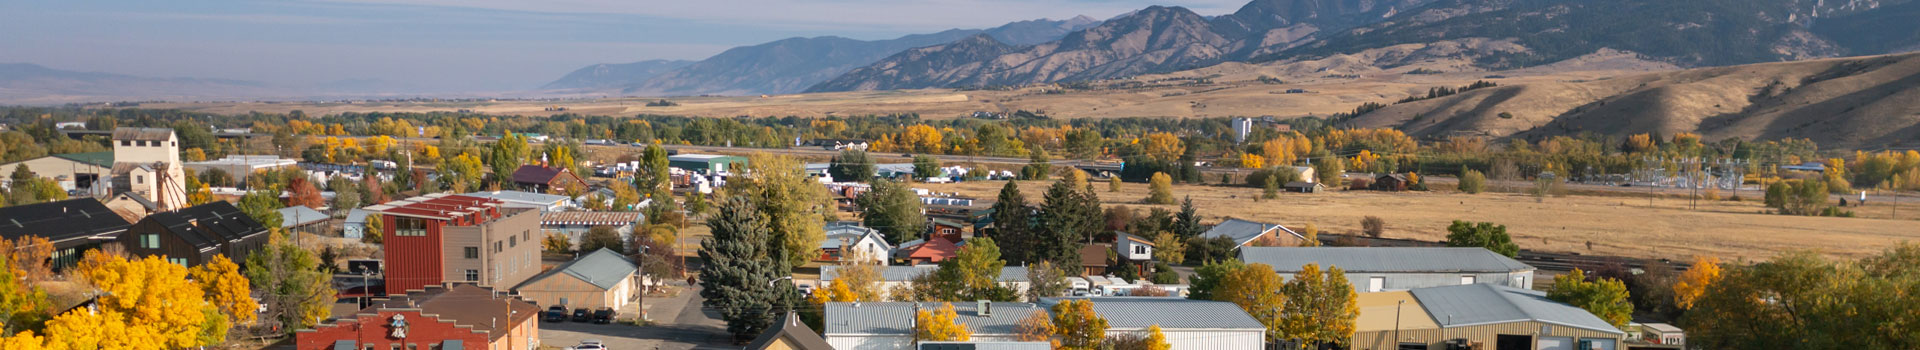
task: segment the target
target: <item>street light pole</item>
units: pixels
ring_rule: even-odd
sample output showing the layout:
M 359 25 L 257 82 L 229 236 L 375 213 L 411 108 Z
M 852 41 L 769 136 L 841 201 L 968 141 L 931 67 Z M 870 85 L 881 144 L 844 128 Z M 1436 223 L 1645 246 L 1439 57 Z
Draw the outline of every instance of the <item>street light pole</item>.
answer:
M 1394 336 L 1393 345 L 1395 349 L 1399 349 L 1399 344 L 1401 340 L 1400 336 L 1401 314 L 1401 309 L 1405 302 L 1402 298 L 1396 305 L 1396 313 L 1394 329 Z

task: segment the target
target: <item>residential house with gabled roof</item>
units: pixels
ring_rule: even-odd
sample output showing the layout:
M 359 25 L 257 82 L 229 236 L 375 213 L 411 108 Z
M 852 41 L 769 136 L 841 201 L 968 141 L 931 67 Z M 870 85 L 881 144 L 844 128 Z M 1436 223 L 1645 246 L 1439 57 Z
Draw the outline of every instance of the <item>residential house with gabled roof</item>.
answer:
M 1148 271 L 1153 262 L 1153 255 L 1156 244 L 1149 238 L 1138 236 L 1124 232 L 1115 231 L 1115 240 L 1113 247 L 1119 262 L 1135 265 L 1135 271 Z
M 216 255 L 223 255 L 234 261 L 243 261 L 247 256 L 265 246 L 269 239 L 269 229 L 228 202 L 216 201 L 175 211 L 159 212 L 145 217 L 116 239 L 134 256 L 157 256 L 179 265 L 191 267 L 208 262 Z
M 511 180 L 522 189 L 529 191 L 541 193 L 566 193 L 586 190 L 586 183 L 569 169 L 565 167 L 536 165 L 522 165 L 511 174 Z
M 607 248 L 602 248 L 534 276 L 512 289 L 522 297 L 539 305 L 594 309 L 605 308 L 618 309 L 634 301 L 636 296 L 635 277 L 638 272 L 638 264 Z
M 72 266 L 88 250 L 94 249 L 107 242 L 112 242 L 127 232 L 132 224 L 94 198 L 78 198 L 67 200 L 6 207 L 0 207 L 0 239 L 15 240 L 27 236 L 38 236 L 48 239 L 54 246 L 50 264 L 57 270 Z
M 958 256 L 959 247 L 955 242 L 939 238 L 911 241 L 901 245 L 895 250 L 895 258 L 906 261 L 910 265 L 937 263 Z
M 1281 246 L 1298 246 L 1307 239 L 1304 236 L 1282 225 L 1236 219 L 1227 219 L 1201 234 L 1200 237 L 1207 238 L 1225 237 L 1234 241 L 1236 247 L 1245 247 L 1254 242 L 1263 238 L 1272 238 Z
M 826 239 L 820 244 L 821 255 L 818 260 L 825 261 L 840 261 L 845 258 L 856 256 L 863 257 L 867 260 L 882 266 L 888 265 L 889 261 L 888 256 L 894 247 L 886 241 L 883 235 L 877 230 L 862 226 L 855 222 L 834 222 L 826 225 L 824 229 Z
M 1245 247 L 1240 250 L 1240 259 L 1249 264 L 1258 263 L 1270 265 L 1284 278 L 1290 278 L 1308 263 L 1318 264 L 1321 268 L 1338 267 L 1342 269 L 1357 292 L 1373 292 L 1471 284 L 1488 284 L 1526 289 L 1531 289 L 1536 268 L 1500 254 L 1479 247 Z
M 336 315 L 336 319 L 295 333 L 294 350 L 333 350 L 396 349 L 419 350 L 531 350 L 539 347 L 539 306 L 508 294 L 469 284 L 432 285 L 419 290 L 378 300 L 373 304 L 351 315 Z

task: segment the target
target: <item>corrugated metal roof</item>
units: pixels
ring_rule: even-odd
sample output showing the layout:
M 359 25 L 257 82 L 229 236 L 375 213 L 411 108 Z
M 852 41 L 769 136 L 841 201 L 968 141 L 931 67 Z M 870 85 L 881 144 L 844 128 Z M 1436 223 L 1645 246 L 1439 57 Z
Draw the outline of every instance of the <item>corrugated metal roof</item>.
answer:
M 330 216 L 308 207 L 304 206 L 293 206 L 275 210 L 282 216 L 282 222 L 279 228 L 285 228 L 323 221 L 330 219 Z
M 1209 238 L 1218 237 L 1227 237 L 1233 240 L 1239 245 L 1244 245 L 1256 239 L 1267 232 L 1277 229 L 1304 240 L 1303 236 L 1290 229 L 1278 224 L 1261 223 L 1237 219 L 1228 219 L 1201 234 L 1201 237 Z
M 364 224 L 368 221 L 366 219 L 370 212 L 362 209 L 351 209 L 345 219 L 345 223 L 352 224 Z
M 642 221 L 644 215 L 639 212 L 549 212 L 542 214 L 541 225 L 568 225 L 591 226 L 617 226 L 632 225 Z
M 827 303 L 825 310 L 825 334 L 830 336 L 867 334 L 878 335 L 900 335 L 911 334 L 914 321 L 914 303 L 906 302 L 840 303 Z M 955 302 L 956 322 L 967 326 L 976 337 L 983 335 L 1007 335 L 1014 334 L 1019 321 L 1038 311 L 1045 312 L 1044 308 L 1031 303 L 997 302 L 991 304 L 991 316 L 980 316 L 976 309 L 977 305 L 973 302 Z M 918 303 L 923 309 L 940 309 L 944 303 Z
M 591 253 L 586 254 L 574 260 L 530 278 L 520 286 L 524 286 L 548 278 L 556 274 L 564 273 L 575 277 L 604 289 L 611 289 L 623 280 L 629 278 L 637 272 L 638 266 L 631 261 L 607 248 L 602 248 Z
M 1288 273 L 1298 272 L 1303 265 L 1317 262 L 1321 267 L 1336 266 L 1349 273 L 1362 272 L 1397 272 L 1406 273 L 1429 272 L 1510 272 L 1535 270 L 1532 266 L 1482 248 L 1472 247 L 1461 248 L 1449 247 L 1242 247 L 1239 258 L 1246 263 L 1259 263 L 1271 265 L 1277 272 Z
M 851 244 L 869 238 L 879 242 L 883 249 L 892 250 L 893 246 L 876 230 L 852 223 L 836 222 L 827 224 L 824 228 L 826 238 L 820 245 L 820 249 L 836 249 L 845 244 Z
M 1048 342 L 942 342 L 924 341 L 919 343 L 918 350 L 1050 350 L 1052 345 Z
M 1409 291 L 1435 320 L 1439 324 L 1445 328 L 1524 321 L 1534 321 L 1615 334 L 1625 333 L 1584 309 L 1546 299 L 1544 292 L 1484 284 L 1464 285 L 1414 289 Z
M 1156 324 L 1163 329 L 1231 329 L 1264 331 L 1264 325 L 1247 314 L 1237 306 L 1228 302 L 1170 298 L 1107 297 L 1087 297 L 1083 298 L 1043 298 L 1041 304 L 1049 307 L 1065 300 L 1092 300 L 1094 311 L 1108 321 L 1109 329 L 1143 329 Z
M 105 151 L 101 152 L 71 153 L 51 155 L 54 157 L 92 165 L 102 167 L 112 167 L 114 162 L 114 154 L 110 151 Z
M 123 127 L 114 129 L 113 136 L 113 140 L 133 140 L 162 141 L 170 139 L 173 134 L 173 130 L 166 128 L 142 128 Z
M 938 265 L 914 265 L 912 266 L 891 266 L 879 267 L 883 281 L 892 282 L 901 282 L 908 281 L 921 274 L 929 274 L 938 269 Z M 1028 268 L 1023 266 L 1007 266 L 1002 268 L 998 282 L 1028 282 Z M 836 278 L 835 272 L 841 266 L 833 265 L 821 266 L 820 274 L 822 283 L 829 282 Z
M 545 205 L 557 204 L 568 199 L 566 196 L 555 195 L 518 191 L 483 191 L 463 194 L 469 196 L 487 198 L 511 202 L 538 203 Z

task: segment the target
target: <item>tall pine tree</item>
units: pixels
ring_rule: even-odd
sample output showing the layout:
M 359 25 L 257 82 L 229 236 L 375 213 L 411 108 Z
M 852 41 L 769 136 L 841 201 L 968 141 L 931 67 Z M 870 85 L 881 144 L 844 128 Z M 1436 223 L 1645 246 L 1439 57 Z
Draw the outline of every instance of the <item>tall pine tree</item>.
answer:
M 1051 185 L 1045 195 L 1031 243 L 1035 250 L 1027 257 L 1032 260 L 1049 261 L 1057 265 L 1080 264 L 1078 251 L 1085 241 L 1093 235 L 1104 222 L 1097 197 L 1090 185 L 1086 183 L 1084 174 L 1076 170 L 1069 172 L 1066 178 Z
M 1189 195 L 1184 200 L 1180 209 L 1174 219 L 1172 231 L 1182 239 L 1187 239 L 1197 236 L 1203 232 L 1199 217 Z
M 1031 257 L 1034 251 L 1032 234 L 1031 209 L 1027 207 L 1025 197 L 1018 187 L 1016 181 L 1008 181 L 999 193 L 998 200 L 992 207 L 992 218 L 994 223 L 993 238 L 1000 246 L 1004 258 L 1011 263 L 1018 264 L 1036 263 L 1042 260 Z
M 701 296 L 705 299 L 703 306 L 717 311 L 727 323 L 727 330 L 739 341 L 749 340 L 763 332 L 777 317 L 796 304 L 800 297 L 791 284 L 772 283 L 788 270 L 786 260 L 777 250 L 769 249 L 766 242 L 771 238 L 769 226 L 754 203 L 742 196 L 733 196 L 726 199 L 708 220 L 712 236 L 704 240 L 699 255 L 707 264 L 700 272 Z

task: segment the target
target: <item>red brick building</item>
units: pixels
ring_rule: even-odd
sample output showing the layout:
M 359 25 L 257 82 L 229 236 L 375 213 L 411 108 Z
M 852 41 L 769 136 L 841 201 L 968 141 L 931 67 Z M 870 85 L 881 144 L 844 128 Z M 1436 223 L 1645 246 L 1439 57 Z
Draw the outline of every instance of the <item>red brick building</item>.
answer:
M 352 315 L 341 315 L 334 321 L 296 332 L 296 350 L 530 350 L 538 347 L 538 316 L 541 308 L 526 301 L 470 284 L 456 284 L 451 287 L 436 286 L 382 300 Z
M 388 293 L 397 294 L 425 287 L 455 282 L 502 289 L 517 285 L 540 271 L 539 238 L 532 234 L 540 231 L 540 212 L 533 209 L 504 207 L 502 201 L 464 195 L 431 194 L 364 208 L 372 215 L 380 215 L 384 243 L 386 288 Z

